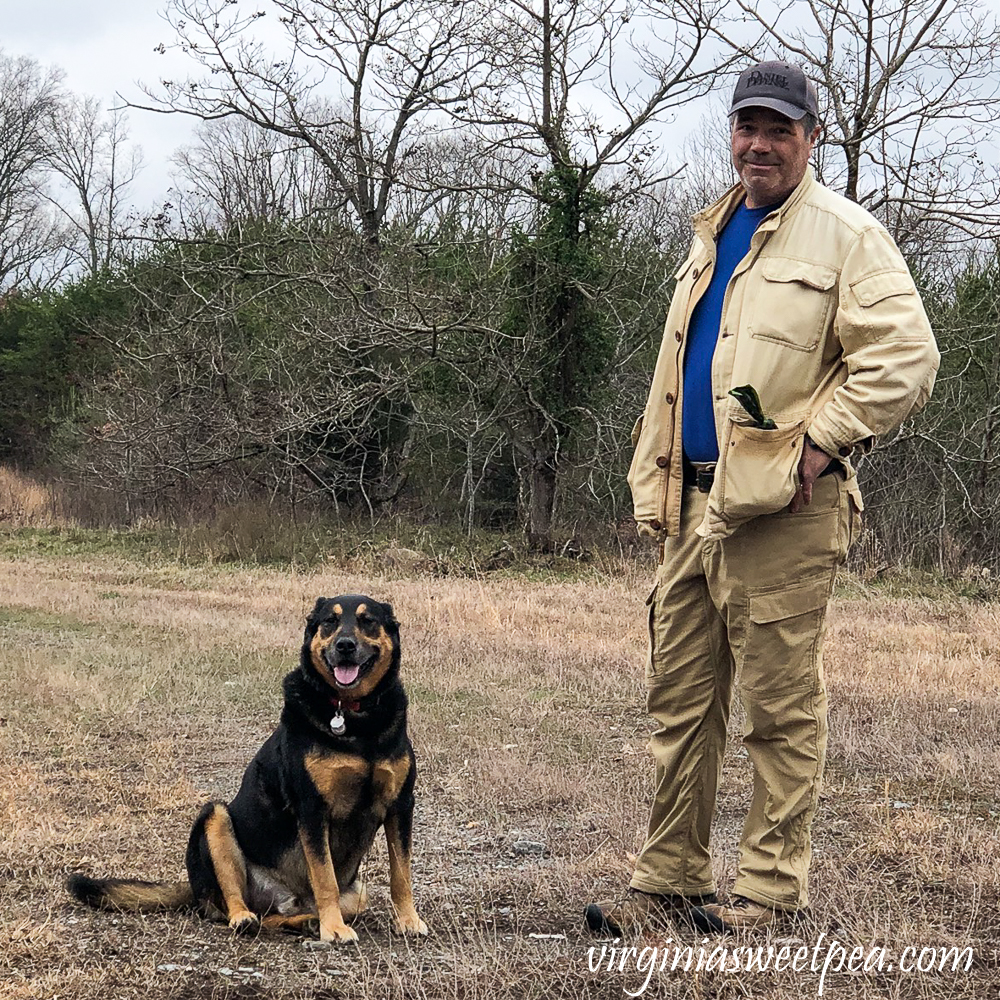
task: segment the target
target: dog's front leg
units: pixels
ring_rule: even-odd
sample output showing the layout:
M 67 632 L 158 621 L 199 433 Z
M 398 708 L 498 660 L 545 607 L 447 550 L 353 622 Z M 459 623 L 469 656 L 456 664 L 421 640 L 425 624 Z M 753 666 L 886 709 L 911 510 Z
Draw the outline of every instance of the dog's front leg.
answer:
M 325 821 L 300 826 L 299 834 L 308 870 L 310 882 L 319 917 L 321 940 L 342 943 L 358 941 L 358 934 L 345 923 L 340 905 L 340 892 L 330 852 L 328 827 Z
M 428 927 L 418 915 L 413 898 L 410 860 L 413 806 L 412 802 L 391 813 L 385 818 L 384 827 L 389 856 L 390 878 L 390 895 L 396 915 L 396 928 L 399 933 L 428 935 Z

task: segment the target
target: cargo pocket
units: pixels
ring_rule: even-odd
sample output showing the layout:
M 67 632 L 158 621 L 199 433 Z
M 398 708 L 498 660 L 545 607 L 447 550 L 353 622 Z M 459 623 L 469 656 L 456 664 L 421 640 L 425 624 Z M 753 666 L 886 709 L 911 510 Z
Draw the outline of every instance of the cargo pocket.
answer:
M 781 591 L 749 595 L 747 631 L 741 656 L 742 686 L 748 691 L 776 695 L 785 692 L 818 688 L 821 683 L 818 670 L 817 654 L 833 580 L 832 575 L 825 574 Z
M 838 272 L 831 267 L 818 263 L 783 257 L 774 257 L 761 260 L 762 281 L 748 325 L 752 338 L 776 343 L 801 351 L 812 351 L 818 346 L 829 321 L 836 297 L 833 291 L 838 279 Z
M 806 429 L 805 418 L 778 424 L 776 428 L 768 430 L 744 424 L 731 417 L 727 443 L 718 474 L 721 480 L 716 498 L 716 505 L 721 519 L 730 524 L 739 523 L 754 517 L 783 510 L 791 501 L 798 486 L 798 470 Z

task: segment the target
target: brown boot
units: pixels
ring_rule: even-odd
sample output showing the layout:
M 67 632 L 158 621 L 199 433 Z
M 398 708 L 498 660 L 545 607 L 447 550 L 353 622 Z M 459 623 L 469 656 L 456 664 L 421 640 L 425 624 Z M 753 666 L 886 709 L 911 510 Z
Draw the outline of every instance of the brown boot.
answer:
M 692 922 L 698 930 L 707 933 L 734 933 L 739 931 L 764 929 L 775 925 L 793 915 L 770 907 L 736 894 L 726 903 L 711 903 L 695 907 L 691 912 Z
M 585 919 L 591 933 L 617 937 L 638 933 L 644 929 L 665 926 L 670 920 L 692 925 L 692 908 L 715 903 L 717 897 L 713 894 L 690 897 L 680 895 L 647 893 L 630 887 L 624 896 L 616 900 L 588 904 L 585 911 Z

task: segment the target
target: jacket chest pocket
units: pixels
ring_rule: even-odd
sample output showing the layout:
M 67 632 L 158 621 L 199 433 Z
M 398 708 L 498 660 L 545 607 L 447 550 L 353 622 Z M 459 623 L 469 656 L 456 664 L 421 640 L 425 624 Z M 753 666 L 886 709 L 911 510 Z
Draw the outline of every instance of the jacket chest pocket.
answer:
M 789 258 L 775 257 L 761 260 L 760 279 L 753 291 L 754 298 L 750 316 L 749 331 L 753 338 L 776 343 L 801 351 L 813 351 L 819 344 L 828 325 L 836 302 L 838 272 L 826 265 Z

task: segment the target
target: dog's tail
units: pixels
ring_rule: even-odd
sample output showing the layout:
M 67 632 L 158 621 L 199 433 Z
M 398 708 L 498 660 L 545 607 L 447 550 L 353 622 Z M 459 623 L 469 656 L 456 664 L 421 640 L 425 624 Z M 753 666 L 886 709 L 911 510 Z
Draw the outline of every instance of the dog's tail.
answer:
M 135 879 L 122 879 L 116 878 L 96 879 L 80 874 L 73 874 L 67 879 L 66 887 L 70 894 L 82 903 L 98 909 L 132 912 L 153 912 L 185 909 L 195 906 L 194 895 L 188 882 L 153 882 Z

